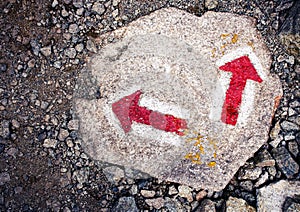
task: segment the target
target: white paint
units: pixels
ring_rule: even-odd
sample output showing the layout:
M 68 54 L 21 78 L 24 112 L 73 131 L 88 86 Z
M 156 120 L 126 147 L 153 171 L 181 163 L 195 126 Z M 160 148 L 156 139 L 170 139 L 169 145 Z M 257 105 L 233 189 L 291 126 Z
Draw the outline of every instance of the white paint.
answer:
M 189 112 L 186 110 L 185 110 L 178 106 L 165 103 L 153 98 L 151 98 L 143 97 L 143 93 L 141 96 L 141 98 L 139 104 L 140 106 L 145 107 L 150 110 L 156 111 L 161 113 L 163 114 L 167 114 L 172 115 L 177 118 L 188 119 L 189 117 Z
M 226 92 L 229 87 L 230 82 L 232 74 L 227 72 L 220 71 L 219 85 L 217 85 L 212 97 L 212 104 L 209 116 L 210 119 L 216 121 L 221 119 L 222 110 L 226 95 Z M 252 50 L 251 47 L 241 47 L 225 55 L 216 62 L 216 65 L 219 67 L 240 57 L 244 56 L 248 56 L 251 62 L 259 75 L 263 81 L 267 80 L 267 77 L 260 62 L 258 58 Z M 243 126 L 247 124 L 247 119 L 250 115 L 252 111 L 254 102 L 256 84 L 258 83 L 251 80 L 247 80 L 242 96 L 242 100 L 239 112 L 237 123 L 238 124 Z
M 177 134 L 163 131 L 152 127 L 152 126 L 142 124 L 134 122 L 133 123 L 131 127 L 131 131 L 128 133 L 133 133 L 134 135 L 149 139 L 158 141 L 162 143 L 168 143 L 178 147 L 184 145 L 183 140 Z
M 226 95 L 226 92 L 229 87 L 229 85 L 231 78 L 232 74 L 229 72 L 220 72 L 220 75 L 218 83 L 215 88 L 215 89 L 212 94 L 212 102 L 209 118 L 214 121 L 219 121 L 221 118 L 222 110 Z

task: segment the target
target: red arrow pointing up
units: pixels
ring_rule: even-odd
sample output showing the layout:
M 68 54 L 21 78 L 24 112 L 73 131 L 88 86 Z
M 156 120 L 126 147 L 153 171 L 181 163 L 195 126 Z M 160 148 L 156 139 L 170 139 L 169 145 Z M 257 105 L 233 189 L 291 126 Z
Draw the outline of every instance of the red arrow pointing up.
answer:
M 247 56 L 243 56 L 239 58 L 227 63 L 219 68 L 224 71 L 232 72 L 232 75 L 229 87 L 226 93 L 226 96 L 222 111 L 221 119 L 225 124 L 235 125 L 237 121 L 238 117 L 238 111 L 241 104 L 243 89 L 244 91 L 247 79 L 255 81 L 260 82 L 261 84 L 262 80 L 257 73 L 256 69 L 255 69 L 250 60 Z
M 142 107 L 138 105 L 139 100 L 142 92 L 138 90 L 134 93 L 128 96 L 124 97 L 118 101 L 112 104 L 112 109 L 115 114 L 119 120 L 123 129 L 126 133 L 130 131 L 131 127 L 133 121 L 144 124 L 153 126 L 154 128 L 168 132 L 174 132 L 182 137 L 184 131 L 182 130 L 187 129 L 187 122 L 183 119 L 177 118 L 171 115 L 165 114 L 147 109 L 146 107 Z

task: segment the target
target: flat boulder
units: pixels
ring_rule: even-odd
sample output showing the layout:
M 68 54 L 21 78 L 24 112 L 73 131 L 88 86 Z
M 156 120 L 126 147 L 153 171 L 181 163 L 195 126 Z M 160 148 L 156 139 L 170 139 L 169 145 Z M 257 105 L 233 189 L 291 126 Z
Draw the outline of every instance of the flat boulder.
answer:
M 74 110 L 80 122 L 79 132 L 86 152 L 94 159 L 117 165 L 127 170 L 136 170 L 130 173 L 137 173 L 135 177 L 139 177 L 139 173 L 145 173 L 160 179 L 180 183 L 196 188 L 203 188 L 217 191 L 223 189 L 241 165 L 259 149 L 267 140 L 272 117 L 282 95 L 281 85 L 278 78 L 269 73 L 271 62 L 270 54 L 255 26 L 255 20 L 249 17 L 226 13 L 208 12 L 199 17 L 174 8 L 165 8 L 138 19 L 127 26 L 101 36 L 98 40 L 103 47 L 87 62 L 87 66 L 80 74 L 74 94 Z

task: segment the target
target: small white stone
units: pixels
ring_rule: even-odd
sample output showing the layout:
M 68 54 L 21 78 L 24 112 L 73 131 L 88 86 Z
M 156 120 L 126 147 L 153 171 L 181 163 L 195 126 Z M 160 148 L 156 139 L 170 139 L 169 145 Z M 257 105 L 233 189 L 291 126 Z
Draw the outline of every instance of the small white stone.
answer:
M 113 6 L 116 7 L 120 2 L 120 0 L 113 0 Z
M 57 6 L 58 5 L 58 1 L 56 0 L 55 0 L 52 2 L 52 6 L 53 8 Z
M 69 57 L 69 58 L 73 58 L 72 59 L 76 57 L 76 53 L 77 54 L 75 49 L 73 48 L 69 48 L 65 50 L 65 55 Z
M 116 10 L 113 11 L 112 14 L 115 19 L 117 17 L 119 12 L 117 8 Z
M 265 172 L 258 180 L 255 184 L 255 187 L 258 187 L 264 183 L 268 180 L 268 172 Z
M 74 148 L 74 145 L 71 139 L 67 139 L 66 143 L 68 147 L 72 148 L 73 146 Z
M 148 205 L 154 207 L 152 208 L 158 209 L 162 208 L 164 206 L 165 200 L 161 197 L 154 199 L 146 199 L 145 201 Z
M 48 148 L 55 148 L 57 144 L 57 140 L 53 139 L 45 139 L 43 145 L 43 147 Z
M 97 51 L 97 49 L 93 41 L 92 40 L 88 40 L 86 46 L 87 49 L 92 52 L 96 53 Z
M 69 14 L 64 8 L 61 12 L 61 14 L 63 17 L 67 17 Z
M 186 198 L 189 202 L 192 202 L 193 201 L 193 197 L 191 191 L 193 190 L 189 187 L 184 185 L 180 185 L 178 188 L 179 192 L 179 196 Z
M 178 192 L 176 188 L 174 187 L 176 186 L 171 186 L 169 189 L 168 195 L 169 193 L 169 195 L 173 195 L 178 194 Z
M 226 202 L 226 211 L 228 212 L 245 211 L 245 212 L 250 211 L 252 212 L 257 211 L 252 206 L 248 205 L 246 201 L 242 199 L 233 197 L 229 197 L 229 198 Z
M 149 197 L 147 198 L 151 197 L 154 197 L 155 195 L 155 191 L 151 190 L 141 190 L 141 194 L 145 197 Z
M 69 28 L 69 32 L 72 34 L 74 34 L 78 32 L 79 30 L 79 29 L 78 25 L 74 23 L 75 24 L 70 24 Z
M 92 11 L 96 12 L 97 13 L 99 14 L 97 15 L 101 15 L 105 12 L 105 8 L 104 5 L 99 2 L 95 2 L 92 7 Z
M 64 129 L 60 129 L 59 133 L 58 138 L 60 141 L 63 141 L 69 136 L 69 132 L 68 131 Z
M 76 14 L 80 16 L 83 15 L 84 9 L 85 8 L 79 8 L 78 10 L 77 8 Z
M 71 130 L 78 130 L 79 126 L 79 120 L 72 119 L 74 120 L 70 120 L 68 124 L 68 129 Z
M 51 54 L 51 46 L 49 46 L 41 48 L 41 53 L 46 57 L 50 56 Z

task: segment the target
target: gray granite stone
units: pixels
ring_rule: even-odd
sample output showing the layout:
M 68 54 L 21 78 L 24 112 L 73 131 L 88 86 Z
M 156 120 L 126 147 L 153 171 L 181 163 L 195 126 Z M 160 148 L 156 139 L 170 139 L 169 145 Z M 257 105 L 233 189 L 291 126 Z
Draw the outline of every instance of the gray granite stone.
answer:
M 287 197 L 292 197 L 295 195 L 299 195 L 300 193 L 300 182 L 298 181 L 288 181 L 282 180 L 276 183 L 272 184 L 271 184 L 258 190 L 257 195 L 257 208 L 259 212 L 270 211 L 282 211 L 283 205 Z
M 216 203 L 209 199 L 206 199 L 202 201 L 200 205 L 197 209 L 196 211 L 203 212 L 215 212 L 216 210 Z
M 229 198 L 226 202 L 226 211 L 229 212 L 238 212 L 236 211 L 243 212 L 252 212 L 257 211 L 252 206 L 248 205 L 246 201 L 242 199 L 233 197 L 229 197 Z
M 296 162 L 291 156 L 290 154 L 285 147 L 281 146 L 283 147 L 279 147 L 272 150 L 273 157 L 274 157 L 280 169 L 285 175 L 287 178 L 291 178 L 296 174 L 297 174 L 299 170 L 299 166 Z
M 271 61 L 268 51 L 256 29 L 254 19 L 247 17 L 224 13 L 208 12 L 201 17 L 197 17 L 183 11 L 173 8 L 164 8 L 131 23 L 127 26 L 101 36 L 98 40 L 103 47 L 100 52 L 89 61 L 87 67 L 83 72 L 91 72 L 89 76 L 82 74 L 79 78 L 90 76 L 95 81 L 92 87 L 88 87 L 91 91 L 99 85 L 98 92 L 101 98 L 95 99 L 89 99 L 90 95 L 74 99 L 75 110 L 80 120 L 80 130 L 86 151 L 92 158 L 118 164 L 127 167 L 134 167 L 155 177 L 188 185 L 197 188 L 220 190 L 225 187 L 239 167 L 247 161 L 268 138 L 268 133 L 274 111 L 282 94 L 280 81 L 269 73 Z M 144 107 L 151 107 L 151 110 L 170 114 L 188 121 L 188 130 L 181 136 L 134 122 L 128 133 L 124 130 L 118 118 L 111 109 L 112 105 L 124 97 L 128 97 L 138 90 L 142 90 L 141 102 Z M 219 68 L 231 61 L 246 55 L 262 79 L 261 83 L 249 83 L 242 101 L 238 119 L 236 124 L 229 124 L 221 120 L 221 114 L 227 87 L 230 81 L 230 76 L 223 73 Z M 114 44 L 110 44 L 109 40 L 114 40 Z
M 138 209 L 136 205 L 135 200 L 133 197 L 120 197 L 118 201 L 116 206 L 113 209 L 113 211 L 120 212 L 127 211 L 134 212 L 138 212 Z

